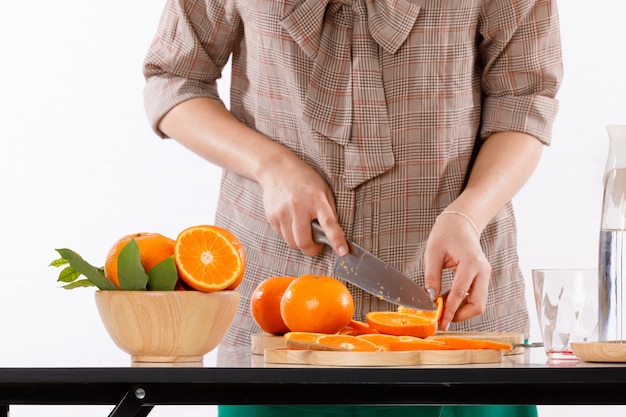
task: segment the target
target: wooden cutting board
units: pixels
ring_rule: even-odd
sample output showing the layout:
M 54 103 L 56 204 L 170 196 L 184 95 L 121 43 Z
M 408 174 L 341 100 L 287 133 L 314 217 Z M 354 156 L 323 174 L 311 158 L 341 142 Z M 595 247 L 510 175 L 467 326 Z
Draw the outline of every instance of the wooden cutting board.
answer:
M 251 340 L 251 349 L 253 355 L 264 355 L 265 349 L 274 348 L 286 348 L 286 343 L 283 336 L 278 336 L 266 333 L 261 333 L 252 335 Z
M 284 348 L 267 348 L 264 353 L 264 361 L 267 363 L 297 365 L 328 366 L 361 367 L 413 366 L 420 365 L 454 365 L 488 363 L 498 363 L 502 361 L 502 352 L 498 350 L 463 350 L 445 351 L 441 350 L 423 351 L 379 352 L 352 352 L 304 350 Z
M 446 336 L 455 336 L 467 338 L 490 340 L 513 345 L 516 344 L 521 344 L 525 341 L 523 334 L 519 333 L 493 332 L 445 332 Z M 265 349 L 280 348 L 286 348 L 286 343 L 282 336 L 277 336 L 265 333 L 252 335 L 251 344 L 252 354 L 257 355 L 264 355 Z M 523 347 L 518 347 L 502 354 L 506 355 L 513 355 L 523 353 Z M 442 332 L 437 334 L 443 335 L 445 333 Z

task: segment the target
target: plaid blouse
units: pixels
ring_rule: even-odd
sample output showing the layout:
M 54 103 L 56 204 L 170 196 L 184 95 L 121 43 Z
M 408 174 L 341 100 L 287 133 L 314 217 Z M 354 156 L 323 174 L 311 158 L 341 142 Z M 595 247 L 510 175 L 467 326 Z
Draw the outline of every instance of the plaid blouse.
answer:
M 144 63 L 146 112 L 153 129 L 163 137 L 156 126 L 165 113 L 183 101 L 197 97 L 219 98 L 216 84 L 227 61 L 232 58 L 230 111 L 242 122 L 287 147 L 320 172 L 334 190 L 339 218 L 347 238 L 367 249 L 423 285 L 423 255 L 427 238 L 436 216 L 460 194 L 476 147 L 495 131 L 524 131 L 548 145 L 558 104 L 555 99 L 562 77 L 561 49 L 556 0 L 202 0 L 168 1 Z M 228 170 L 223 172 L 215 223 L 234 232 L 244 244 L 247 257 L 246 278 L 239 288 L 243 301 L 223 345 L 248 345 L 251 334 L 261 332 L 250 315 L 249 299 L 253 290 L 264 279 L 273 275 L 332 274 L 334 256 L 329 247 L 314 259 L 288 247 L 271 229 L 264 214 L 261 186 Z M 528 333 L 529 325 L 523 278 L 518 262 L 514 213 L 510 202 L 495 216 L 482 233 L 481 244 L 493 270 L 486 309 L 483 315 L 451 326 L 451 330 L 511 331 Z M 367 311 L 396 308 L 348 284 L 355 298 L 355 319 L 363 320 Z M 442 289 L 448 288 L 453 276 L 445 271 Z

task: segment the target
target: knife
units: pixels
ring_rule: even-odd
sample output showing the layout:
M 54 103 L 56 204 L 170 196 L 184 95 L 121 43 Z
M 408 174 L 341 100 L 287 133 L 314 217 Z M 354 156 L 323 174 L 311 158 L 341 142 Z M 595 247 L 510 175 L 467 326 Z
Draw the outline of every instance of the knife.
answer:
M 339 277 L 351 283 L 369 293 L 394 304 L 421 310 L 436 311 L 437 307 L 429 295 L 427 291 L 402 273 L 359 246 L 352 242 L 348 242 L 350 253 L 342 257 L 335 256 L 334 273 Z M 318 222 L 315 219 L 312 223 L 313 240 L 318 243 L 322 243 L 330 246 L 331 244 Z

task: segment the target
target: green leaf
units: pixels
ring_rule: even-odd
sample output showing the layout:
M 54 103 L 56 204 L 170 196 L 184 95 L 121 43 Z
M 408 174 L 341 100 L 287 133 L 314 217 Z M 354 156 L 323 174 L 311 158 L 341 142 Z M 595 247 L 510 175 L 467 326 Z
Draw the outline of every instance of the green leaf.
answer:
M 64 282 L 68 283 L 74 281 L 82 275 L 79 272 L 75 271 L 69 266 L 68 266 L 61 271 L 57 280 L 59 282 Z
M 65 285 L 61 288 L 68 289 L 66 290 L 82 287 L 91 287 L 95 285 L 89 280 L 87 279 L 83 279 L 81 280 L 75 281 Z
M 116 290 L 118 289 L 113 282 L 106 278 L 102 269 L 93 266 L 87 262 L 79 255 L 70 249 L 64 248 L 60 249 L 56 249 L 63 259 L 69 260 L 70 267 L 75 271 L 83 275 L 95 286 L 102 290 Z
M 144 269 L 141 263 L 139 249 L 139 247 L 135 239 L 133 239 L 122 248 L 118 256 L 118 277 L 121 290 L 146 290 L 147 283 L 149 278 Z
M 149 280 L 147 286 L 147 290 L 162 291 L 167 291 L 174 290 L 178 277 L 177 269 L 174 261 L 174 257 L 170 256 L 158 264 L 148 271 Z
M 49 265 L 50 266 L 58 267 L 64 265 L 66 265 L 70 262 L 66 259 L 61 258 L 51 262 Z

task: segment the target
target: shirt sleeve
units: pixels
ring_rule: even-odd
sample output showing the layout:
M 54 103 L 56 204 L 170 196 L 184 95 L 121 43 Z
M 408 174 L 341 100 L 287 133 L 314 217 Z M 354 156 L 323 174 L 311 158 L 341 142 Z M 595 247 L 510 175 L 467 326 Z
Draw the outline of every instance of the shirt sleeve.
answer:
M 221 76 L 221 72 L 228 60 L 235 44 L 241 33 L 241 25 L 232 0 L 196 0 L 190 1 L 168 0 L 166 4 L 156 33 L 143 64 L 143 72 L 146 82 L 144 89 L 144 107 L 153 130 L 161 137 L 167 136 L 157 128 L 161 118 L 171 109 L 182 102 L 196 97 L 209 97 L 220 101 L 217 89 L 217 81 Z
M 511 131 L 523 132 L 532 135 L 546 145 L 550 144 L 553 124 L 558 108 L 558 102 L 555 98 L 561 83 L 563 74 L 561 43 L 556 0 L 522 0 L 518 1 L 498 0 L 488 0 L 483 3 L 483 17 L 480 30 L 481 37 L 479 45 L 482 65 L 483 116 L 481 127 L 481 140 L 496 132 Z

